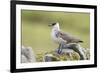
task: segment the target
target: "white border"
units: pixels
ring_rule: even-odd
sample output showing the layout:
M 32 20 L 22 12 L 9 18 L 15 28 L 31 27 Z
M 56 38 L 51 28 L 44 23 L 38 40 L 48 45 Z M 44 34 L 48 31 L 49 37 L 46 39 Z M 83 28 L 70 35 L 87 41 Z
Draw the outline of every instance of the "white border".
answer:
M 62 7 L 58 7 L 46 6 L 42 6 L 28 5 L 16 5 L 16 69 L 27 68 L 32 68 L 47 67 L 62 66 L 66 66 L 79 65 L 94 64 L 94 10 L 92 9 L 76 8 Z M 90 29 L 90 39 L 91 41 L 90 46 L 91 50 L 90 48 L 90 53 L 91 57 L 90 55 L 90 60 L 78 61 L 70 61 L 64 62 L 66 61 L 62 62 L 45 62 L 37 63 L 39 62 L 31 63 L 26 63 L 28 64 L 21 63 L 20 57 L 21 55 L 20 51 L 21 53 L 21 48 L 20 50 L 21 46 L 21 9 L 32 10 L 38 10 L 53 11 L 58 11 L 73 12 L 81 12 L 90 13 L 90 26 L 91 24 Z

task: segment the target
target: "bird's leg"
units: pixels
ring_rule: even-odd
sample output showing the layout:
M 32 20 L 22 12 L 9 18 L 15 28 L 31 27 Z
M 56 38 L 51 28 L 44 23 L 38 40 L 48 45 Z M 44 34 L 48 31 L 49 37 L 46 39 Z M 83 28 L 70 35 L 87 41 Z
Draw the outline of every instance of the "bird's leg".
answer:
M 63 49 L 63 43 L 61 43 L 60 49 Z
M 58 54 L 60 54 L 60 50 L 61 44 L 59 44 L 58 50 Z
M 61 44 L 60 43 L 58 48 L 60 48 Z
M 63 44 L 60 43 L 60 44 L 58 48 L 58 53 L 61 54 L 62 50 Z

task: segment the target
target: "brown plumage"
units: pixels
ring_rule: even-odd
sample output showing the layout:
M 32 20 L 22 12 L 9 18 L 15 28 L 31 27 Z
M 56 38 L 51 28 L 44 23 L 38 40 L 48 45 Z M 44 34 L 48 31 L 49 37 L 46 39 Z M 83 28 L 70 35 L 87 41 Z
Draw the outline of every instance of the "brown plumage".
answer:
M 83 41 L 67 33 L 61 32 L 63 31 L 58 31 L 57 36 L 61 38 L 67 42 L 65 43 L 83 43 Z
M 67 33 L 61 31 L 59 25 L 59 23 L 52 23 L 54 24 L 48 26 L 52 26 L 52 29 L 51 36 L 54 41 L 60 44 L 63 43 L 82 43 L 83 41 Z

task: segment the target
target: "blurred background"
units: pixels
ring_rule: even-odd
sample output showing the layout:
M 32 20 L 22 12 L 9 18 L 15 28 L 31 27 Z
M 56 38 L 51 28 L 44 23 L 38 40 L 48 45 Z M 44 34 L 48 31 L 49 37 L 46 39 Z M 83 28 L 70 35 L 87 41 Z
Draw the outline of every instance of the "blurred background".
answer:
M 60 23 L 60 27 L 63 31 L 73 35 L 79 38 L 85 42 L 80 45 L 85 48 L 90 48 L 90 14 L 88 13 L 84 13 L 68 12 L 58 12 L 46 11 L 42 11 L 26 10 L 22 10 L 21 13 L 21 18 L 22 22 L 21 20 L 22 26 L 22 45 L 27 46 L 28 46 L 32 47 L 35 53 L 37 58 L 38 58 L 39 55 L 44 54 L 47 52 L 51 51 L 57 48 L 58 46 L 58 44 L 54 43 L 51 38 L 51 28 L 47 26 L 49 25 L 49 24 L 54 22 L 58 22 Z

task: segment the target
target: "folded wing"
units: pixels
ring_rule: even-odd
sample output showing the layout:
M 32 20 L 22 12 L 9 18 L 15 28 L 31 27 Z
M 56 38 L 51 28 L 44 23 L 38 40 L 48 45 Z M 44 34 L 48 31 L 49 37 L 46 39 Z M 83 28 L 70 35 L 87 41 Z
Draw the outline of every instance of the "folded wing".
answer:
M 60 31 L 58 31 L 58 36 L 64 40 L 68 43 L 82 43 L 83 41 L 67 33 Z

